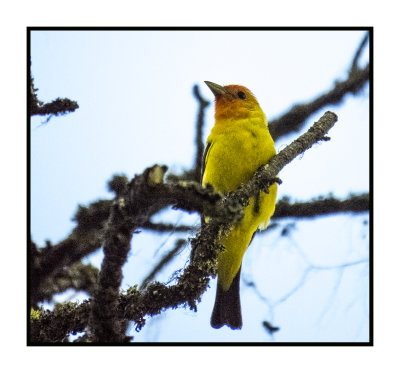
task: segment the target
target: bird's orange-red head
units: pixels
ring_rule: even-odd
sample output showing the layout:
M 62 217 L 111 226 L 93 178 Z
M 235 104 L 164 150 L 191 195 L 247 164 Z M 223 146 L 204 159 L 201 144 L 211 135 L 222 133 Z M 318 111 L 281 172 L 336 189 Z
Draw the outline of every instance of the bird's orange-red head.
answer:
M 205 81 L 205 82 L 215 96 L 215 120 L 232 119 L 244 119 L 249 117 L 253 111 L 262 111 L 255 97 L 250 90 L 243 86 L 237 85 L 231 85 L 221 86 L 215 83 Z

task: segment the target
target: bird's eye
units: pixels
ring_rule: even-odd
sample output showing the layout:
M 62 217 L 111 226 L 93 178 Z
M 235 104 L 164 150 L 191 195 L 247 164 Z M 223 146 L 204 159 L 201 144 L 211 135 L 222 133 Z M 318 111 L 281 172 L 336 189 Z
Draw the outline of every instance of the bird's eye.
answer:
M 247 97 L 246 96 L 244 92 L 240 91 L 238 93 L 238 97 L 243 100 Z

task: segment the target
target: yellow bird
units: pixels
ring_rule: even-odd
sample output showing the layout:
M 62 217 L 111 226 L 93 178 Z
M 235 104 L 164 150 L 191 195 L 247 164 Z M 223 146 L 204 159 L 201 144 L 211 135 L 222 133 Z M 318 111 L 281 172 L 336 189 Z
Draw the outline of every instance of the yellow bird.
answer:
M 237 189 L 241 184 L 246 183 L 260 166 L 265 164 L 276 154 L 273 140 L 269 132 L 267 119 L 255 97 L 250 90 L 242 86 L 234 85 L 221 86 L 215 83 L 204 81 L 215 96 L 215 123 L 208 138 L 203 158 L 202 179 L 202 185 L 211 184 L 214 190 L 223 194 Z M 275 209 L 277 185 L 273 184 L 269 189 L 269 194 L 261 193 L 259 198 L 251 197 L 249 205 L 245 208 L 243 220 L 232 226 L 228 233 L 220 237 L 220 243 L 225 247 L 218 258 L 218 276 L 216 297 L 211 319 L 211 327 L 218 328 L 226 325 L 233 329 L 238 329 L 242 328 L 242 322 L 239 289 L 241 265 L 243 256 L 257 229 L 265 229 Z

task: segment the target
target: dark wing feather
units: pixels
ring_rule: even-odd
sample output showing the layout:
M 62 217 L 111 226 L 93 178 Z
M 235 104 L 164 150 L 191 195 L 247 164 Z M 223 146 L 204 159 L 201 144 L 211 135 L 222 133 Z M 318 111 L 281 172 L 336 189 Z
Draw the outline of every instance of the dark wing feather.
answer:
M 203 179 L 204 172 L 206 165 L 206 160 L 207 156 L 212 144 L 211 142 L 207 142 L 205 150 L 204 149 L 201 165 L 201 170 L 200 183 L 202 183 L 202 179 Z
M 205 149 L 203 153 L 202 161 L 201 166 L 201 170 L 200 183 L 202 184 L 204 173 L 206 166 L 206 162 L 207 156 L 212 146 L 212 144 L 211 142 L 207 142 Z M 203 226 L 205 221 L 204 218 L 204 216 L 202 216 L 201 219 L 201 225 Z

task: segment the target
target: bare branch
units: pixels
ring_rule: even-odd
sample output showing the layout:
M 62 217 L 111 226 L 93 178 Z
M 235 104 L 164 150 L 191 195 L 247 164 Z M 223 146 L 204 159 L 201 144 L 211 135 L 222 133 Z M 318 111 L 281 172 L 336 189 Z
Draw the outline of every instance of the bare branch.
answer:
M 342 100 L 347 93 L 355 94 L 360 91 L 367 81 L 369 81 L 370 73 L 369 64 L 364 69 L 354 71 L 346 80 L 335 84 L 334 88 L 308 103 L 295 105 L 285 114 L 279 118 L 271 121 L 269 124 L 269 128 L 271 135 L 275 141 L 280 137 L 284 136 L 290 133 L 299 131 L 305 123 L 307 118 L 325 106 L 337 104 Z
M 366 33 L 359 46 L 354 56 L 349 72 L 349 76 L 353 74 L 355 71 L 359 70 L 358 61 L 360 57 L 363 50 L 367 44 L 367 43 L 369 39 L 369 32 L 366 32 Z
M 299 202 L 291 204 L 288 200 L 284 199 L 280 200 L 276 205 L 274 216 L 274 219 L 286 217 L 313 217 L 327 214 L 345 212 L 361 212 L 368 211 L 370 207 L 369 193 L 353 196 L 345 200 L 340 200 L 332 197 L 328 197 L 308 202 Z

